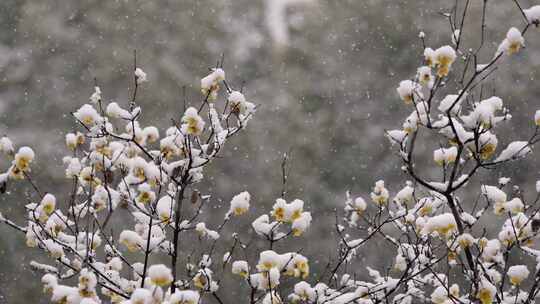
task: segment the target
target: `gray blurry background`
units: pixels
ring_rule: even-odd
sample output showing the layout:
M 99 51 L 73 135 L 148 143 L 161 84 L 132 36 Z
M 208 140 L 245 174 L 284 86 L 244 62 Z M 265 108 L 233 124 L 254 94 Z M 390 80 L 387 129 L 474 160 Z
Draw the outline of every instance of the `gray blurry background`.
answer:
M 228 201 L 233 194 L 247 189 L 251 192 L 257 211 L 268 211 L 281 190 L 280 164 L 282 153 L 292 149 L 289 198 L 300 197 L 308 203 L 315 218 L 315 224 L 301 245 L 306 255 L 325 256 L 332 252 L 334 244 L 331 240 L 332 208 L 341 208 L 347 188 L 366 197 L 375 181 L 383 177 L 393 193 L 405 183 L 398 159 L 383 136 L 383 129 L 399 128 L 408 110 L 398 99 L 395 90 L 400 80 L 412 77 L 422 61 L 422 47 L 417 35 L 422 29 L 426 34 L 427 45 L 435 48 L 451 42 L 448 22 L 439 13 L 450 9 L 455 1 L 411 0 L 297 0 L 284 7 L 276 0 L 197 1 L 193 0 L 119 1 L 1 0 L 0 8 L 0 133 L 7 134 L 19 145 L 31 145 L 38 154 L 33 172 L 41 181 L 41 187 L 62 199 L 69 190 L 63 176 L 64 134 L 76 128 L 68 113 L 87 101 L 93 89 L 93 78 L 97 77 L 105 99 L 126 103 L 132 79 L 133 49 L 137 50 L 139 65 L 148 73 L 149 81 L 139 92 L 139 103 L 143 108 L 142 122 L 166 128 L 172 116 L 179 117 L 182 104 L 182 86 L 187 86 L 188 101 L 199 102 L 198 82 L 224 53 L 227 78 L 237 88 L 244 82 L 246 97 L 261 106 L 247 131 L 230 142 L 221 161 L 215 162 L 207 173 L 209 180 L 201 190 L 213 194 L 215 206 L 220 206 L 219 200 Z M 504 146 L 510 136 L 523 138 L 530 133 L 534 110 L 540 108 L 538 78 L 540 62 L 540 36 L 537 29 L 528 32 L 526 51 L 505 62 L 486 84 L 486 89 L 495 91 L 513 112 L 514 120 L 506 128 L 499 142 Z M 0 303 L 47 303 L 41 294 L 40 276 L 24 265 L 33 259 L 46 260 L 34 249 L 26 250 L 23 236 L 0 225 Z M 523 20 L 511 1 L 489 1 L 487 36 L 489 50 L 481 54 L 488 60 L 510 26 L 523 26 Z M 504 169 L 504 174 L 531 188 L 539 175 L 538 156 Z M 22 187 L 18 196 L 0 197 L 0 211 L 20 223 L 23 219 L 24 192 L 29 190 Z M 471 1 L 472 9 L 466 21 L 465 46 L 477 46 L 480 23 L 480 1 Z M 387 265 L 393 254 L 384 256 L 376 245 L 365 252 L 362 259 L 379 266 Z M 437 144 L 418 147 L 420 168 L 432 169 L 431 152 Z M 482 173 L 491 184 L 502 173 Z M 315 270 L 327 260 L 314 259 L 312 266 Z M 215 208 L 216 219 L 226 211 Z M 527 8 L 533 1 L 520 1 Z M 434 176 L 432 171 L 426 171 L 425 176 Z M 243 228 L 250 228 L 247 220 Z

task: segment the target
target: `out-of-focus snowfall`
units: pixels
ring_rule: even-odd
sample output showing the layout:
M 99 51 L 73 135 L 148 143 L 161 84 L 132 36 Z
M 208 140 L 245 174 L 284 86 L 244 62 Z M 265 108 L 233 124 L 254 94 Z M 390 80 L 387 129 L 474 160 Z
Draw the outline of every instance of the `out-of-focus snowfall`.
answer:
M 401 105 L 395 89 L 401 80 L 412 77 L 410 72 L 420 65 L 423 47 L 417 33 L 425 31 L 427 45 L 435 47 L 451 43 L 451 32 L 447 20 L 440 13 L 450 10 L 455 1 L 411 0 L 260 0 L 210 1 L 203 0 L 109 1 L 1 0 L 0 5 L 0 132 L 7 134 L 19 145 L 31 145 L 38 154 L 33 171 L 45 189 L 54 189 L 56 194 L 67 193 L 70 184 L 65 182 L 61 156 L 65 154 L 64 135 L 75 127 L 69 113 L 88 101 L 96 77 L 105 98 L 126 105 L 132 80 L 133 50 L 137 50 L 138 63 L 148 74 L 149 81 L 139 92 L 138 100 L 144 111 L 142 120 L 161 127 L 169 125 L 171 117 L 180 118 L 184 98 L 182 86 L 186 86 L 186 100 L 196 102 L 200 101 L 198 82 L 223 54 L 229 81 L 244 88 L 246 95 L 259 106 L 255 119 L 244 136 L 235 138 L 224 151 L 223 159 L 212 164 L 207 188 L 217 208 L 234 193 L 250 190 L 255 206 L 270 208 L 281 191 L 281 159 L 284 152 L 291 151 L 288 197 L 297 197 L 309 202 L 316 222 L 302 246 L 303 250 L 321 258 L 318 262 L 322 265 L 334 246 L 329 235 L 333 208 L 342 208 L 346 190 L 366 195 L 376 180 L 384 178 L 389 188 L 396 190 L 404 185 L 407 177 L 400 171 L 398 159 L 383 136 L 383 130 L 398 127 L 407 110 Z M 520 53 L 515 60 L 502 64 L 498 73 L 486 83 L 486 90 L 495 90 L 513 114 L 513 122 L 505 127 L 507 137 L 525 137 L 535 111 L 539 106 L 540 39 L 531 39 L 526 42 L 529 51 Z M 40 257 L 37 251 L 26 250 L 22 237 L 3 225 L 0 229 L 0 303 L 46 303 L 48 299 L 41 296 L 40 275 L 21 265 Z M 499 1 L 490 5 L 487 15 L 487 39 L 491 46 L 482 56 L 489 58 L 508 28 L 522 21 L 512 1 Z M 532 187 L 540 172 L 539 157 L 533 155 L 526 160 L 512 164 L 503 173 L 517 183 Z M 19 200 L 0 198 L 1 207 L 12 219 L 22 220 L 24 199 Z M 470 28 L 480 27 L 480 1 L 472 1 L 472 9 L 465 23 Z M 373 246 L 373 254 L 364 257 L 376 266 L 393 257 L 380 254 L 381 249 Z M 462 33 L 470 43 L 477 43 L 477 31 Z M 487 183 L 496 183 L 498 176 L 485 172 Z M 425 149 L 425 165 L 431 161 L 431 150 Z M 538 3 L 523 1 L 525 7 Z M 540 38 L 537 30 L 530 37 Z

